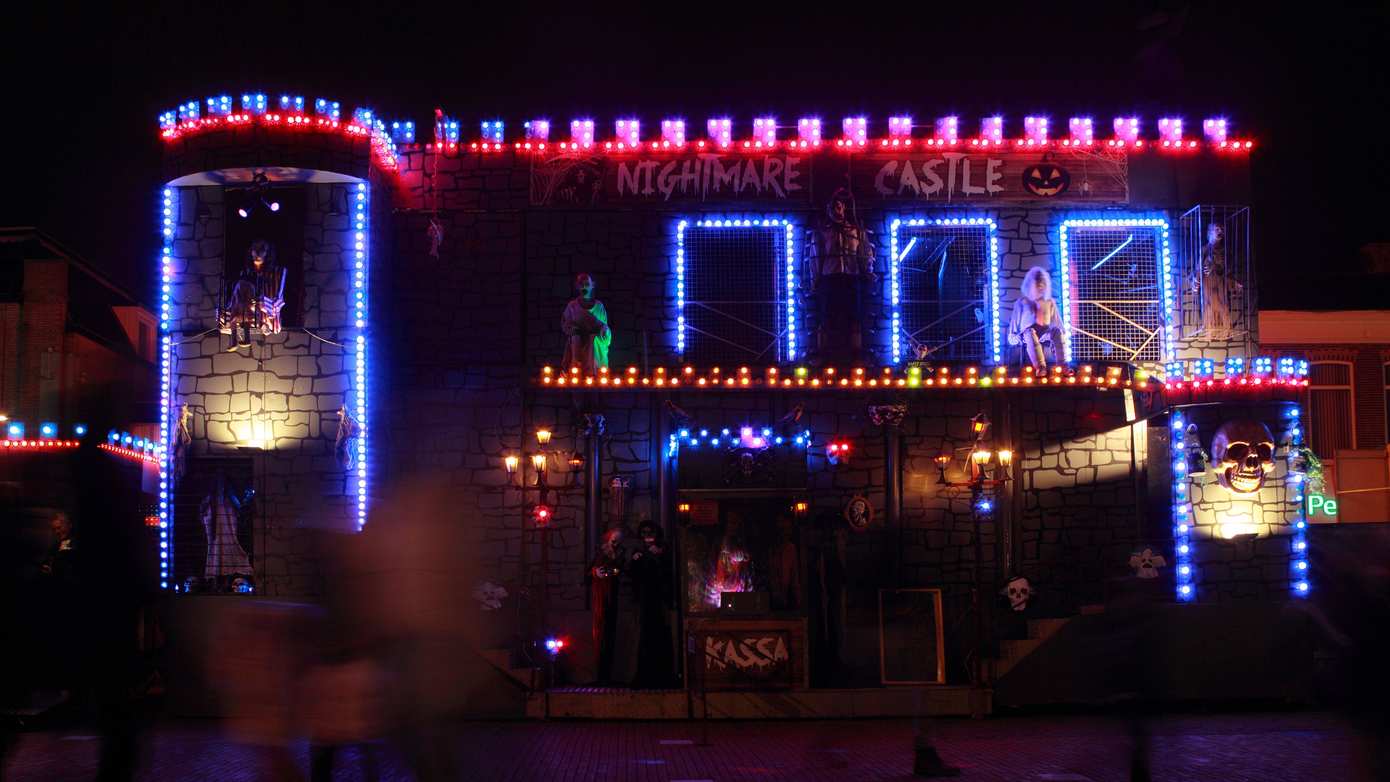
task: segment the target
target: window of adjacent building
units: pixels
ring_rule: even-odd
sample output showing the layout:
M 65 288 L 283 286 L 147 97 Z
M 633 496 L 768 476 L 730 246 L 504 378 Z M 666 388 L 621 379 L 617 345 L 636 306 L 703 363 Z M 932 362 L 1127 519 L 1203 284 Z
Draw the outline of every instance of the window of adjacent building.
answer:
M 1313 451 L 1324 459 L 1335 459 L 1337 450 L 1355 448 L 1354 401 L 1352 385 L 1353 367 L 1350 362 L 1336 361 L 1324 361 L 1311 363 L 1309 392 L 1310 398 L 1310 422 L 1309 431 Z
M 1386 414 L 1386 438 L 1387 444 L 1390 444 L 1390 361 L 1383 365 L 1384 382 L 1383 386 L 1383 398 Z
M 792 226 L 783 219 L 759 218 L 738 220 L 707 219 L 682 221 L 677 228 L 677 254 L 675 265 L 677 304 L 677 350 L 687 363 L 722 366 L 765 365 L 794 360 L 801 354 L 797 330 L 795 247 Z
M 1070 358 L 1076 361 L 1161 362 L 1164 348 L 1164 284 L 1162 266 L 1166 228 L 1138 219 L 1132 225 L 1116 220 L 1104 225 L 1067 224 L 1063 233 L 1063 280 L 1054 280 L 1054 289 L 1069 323 Z

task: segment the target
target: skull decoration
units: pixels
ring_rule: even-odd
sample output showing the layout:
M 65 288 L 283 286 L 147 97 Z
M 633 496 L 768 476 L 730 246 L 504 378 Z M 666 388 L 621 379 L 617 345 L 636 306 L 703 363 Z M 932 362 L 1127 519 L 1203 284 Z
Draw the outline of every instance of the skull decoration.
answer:
M 1006 587 L 1001 593 L 1006 596 L 1013 611 L 1022 612 L 1026 610 L 1032 592 L 1030 583 L 1026 577 L 1015 577 L 1008 581 Z
M 1154 553 L 1151 548 L 1146 548 L 1140 552 L 1132 554 L 1128 561 L 1131 568 L 1135 570 L 1136 575 L 1142 579 L 1152 579 L 1159 577 L 1159 568 L 1166 566 L 1166 559 L 1160 554 Z
M 1212 456 L 1219 483 L 1234 493 L 1251 494 L 1260 490 L 1265 478 L 1274 471 L 1274 439 L 1266 425 L 1253 420 L 1240 419 L 1226 422 L 1218 429 L 1212 440 Z

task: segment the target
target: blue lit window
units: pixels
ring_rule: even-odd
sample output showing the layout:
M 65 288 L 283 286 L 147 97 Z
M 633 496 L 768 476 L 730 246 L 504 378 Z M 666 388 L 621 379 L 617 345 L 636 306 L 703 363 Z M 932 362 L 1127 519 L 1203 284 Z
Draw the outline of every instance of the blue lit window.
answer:
M 1168 222 L 1160 218 L 1107 218 L 1068 220 L 1061 225 L 1059 234 L 1062 265 L 1061 301 L 1069 361 L 1163 362 L 1172 341 L 1174 294 L 1169 281 L 1172 274 Z
M 920 356 L 940 360 L 999 362 L 1001 357 L 1000 335 L 998 327 L 999 285 L 999 256 L 995 222 L 988 218 L 902 219 L 890 223 L 890 276 L 888 293 L 892 312 L 892 355 L 894 363 Z
M 794 361 L 800 354 L 798 335 L 797 281 L 794 227 L 790 221 L 777 218 L 679 220 L 674 265 L 677 318 L 676 350 L 689 363 L 726 366 L 772 364 Z

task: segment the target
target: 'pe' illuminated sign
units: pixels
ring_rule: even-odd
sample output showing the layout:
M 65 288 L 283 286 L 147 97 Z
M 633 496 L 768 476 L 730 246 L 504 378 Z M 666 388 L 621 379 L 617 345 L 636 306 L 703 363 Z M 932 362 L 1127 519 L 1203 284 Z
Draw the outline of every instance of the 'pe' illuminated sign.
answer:
M 1331 518 L 1336 516 L 1338 511 L 1338 503 L 1336 499 L 1326 497 L 1320 494 L 1311 493 L 1307 496 L 1306 505 L 1306 512 L 1309 517 L 1319 514 Z

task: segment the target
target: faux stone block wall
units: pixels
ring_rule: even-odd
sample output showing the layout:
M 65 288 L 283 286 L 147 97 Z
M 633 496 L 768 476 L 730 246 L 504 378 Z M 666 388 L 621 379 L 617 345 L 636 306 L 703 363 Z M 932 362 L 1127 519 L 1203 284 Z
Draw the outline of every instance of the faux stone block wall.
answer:
M 224 193 L 220 187 L 178 188 L 177 196 L 179 217 L 173 263 L 173 336 L 177 343 L 173 368 L 174 402 L 188 404 L 192 411 L 193 457 L 253 455 L 258 494 L 253 559 L 261 595 L 311 595 L 318 590 L 319 567 L 304 530 L 319 528 L 347 530 L 353 528 L 356 486 L 333 456 L 340 407 L 350 400 L 352 389 L 351 355 L 342 346 L 355 337 L 347 307 L 353 247 L 347 184 L 307 184 L 302 267 L 304 328 L 256 339 L 252 348 L 228 353 L 229 337 L 216 332 L 216 308 L 226 295 Z M 240 449 L 252 436 L 252 420 L 263 424 L 268 437 L 264 451 Z M 175 580 L 201 573 L 202 562 L 175 561 Z

